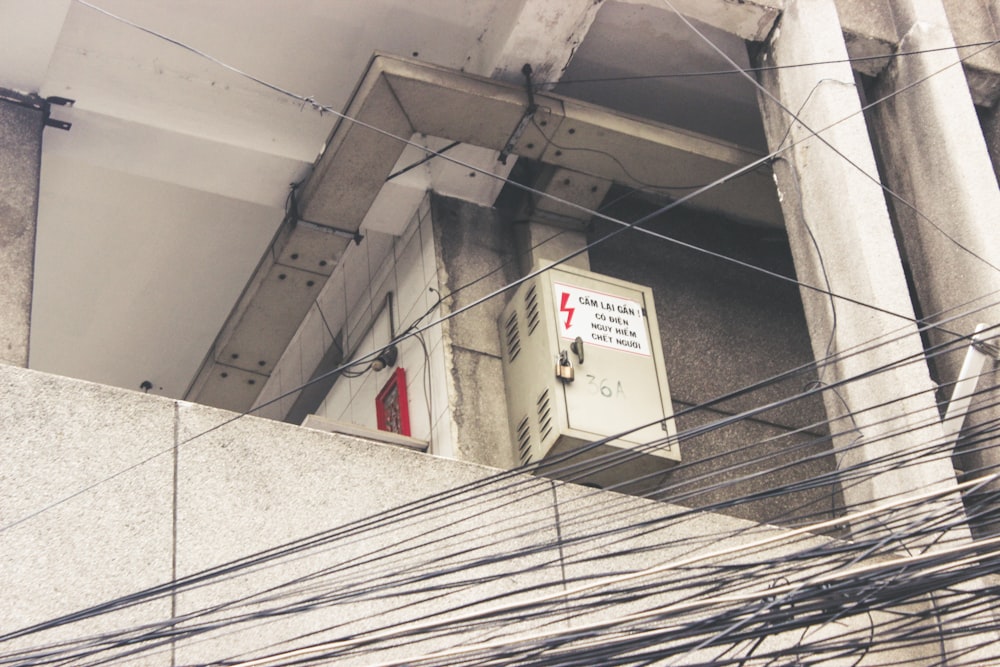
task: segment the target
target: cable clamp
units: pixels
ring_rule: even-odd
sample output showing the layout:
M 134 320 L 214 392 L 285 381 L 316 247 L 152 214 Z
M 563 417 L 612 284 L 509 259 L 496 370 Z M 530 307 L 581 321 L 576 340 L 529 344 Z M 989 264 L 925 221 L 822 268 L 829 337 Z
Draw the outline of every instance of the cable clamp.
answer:
M 1000 360 L 1000 347 L 995 343 L 974 338 L 971 346 L 977 351 L 990 357 L 995 361 Z
M 326 108 L 315 100 L 314 96 L 309 96 L 302 98 L 302 104 L 300 107 L 300 111 L 304 110 L 305 106 L 308 104 L 315 110 L 319 112 L 322 117 L 326 110 Z
M 1000 347 L 995 342 L 1000 336 L 996 331 L 996 327 L 991 327 L 985 324 L 978 324 L 971 340 L 971 347 L 978 352 L 990 357 L 995 361 L 1000 360 Z
M 498 157 L 498 161 L 502 164 L 506 165 L 508 156 L 513 152 L 518 141 L 532 119 L 538 108 L 534 98 L 533 84 L 531 78 L 533 69 L 530 64 L 525 63 L 521 70 L 526 80 L 525 84 L 528 100 L 528 104 L 520 120 L 508 139 L 504 147 Z

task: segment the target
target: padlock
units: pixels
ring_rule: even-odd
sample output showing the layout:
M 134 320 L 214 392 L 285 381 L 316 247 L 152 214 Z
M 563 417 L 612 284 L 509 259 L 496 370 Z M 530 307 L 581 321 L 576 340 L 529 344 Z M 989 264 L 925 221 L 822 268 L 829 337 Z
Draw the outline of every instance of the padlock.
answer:
M 564 382 L 572 382 L 575 377 L 575 372 L 566 350 L 562 350 L 560 354 L 559 360 L 556 365 L 556 377 L 557 377 Z

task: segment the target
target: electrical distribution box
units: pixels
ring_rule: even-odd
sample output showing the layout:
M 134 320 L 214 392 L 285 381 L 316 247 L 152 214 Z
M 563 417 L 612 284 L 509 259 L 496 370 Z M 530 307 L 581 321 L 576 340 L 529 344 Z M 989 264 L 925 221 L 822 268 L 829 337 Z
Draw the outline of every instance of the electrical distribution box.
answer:
M 559 266 L 548 269 L 520 286 L 499 319 L 509 421 L 518 457 L 522 463 L 534 462 L 619 433 L 628 433 L 607 443 L 611 448 L 639 450 L 666 463 L 680 460 L 659 332 L 650 288 L 575 268 Z

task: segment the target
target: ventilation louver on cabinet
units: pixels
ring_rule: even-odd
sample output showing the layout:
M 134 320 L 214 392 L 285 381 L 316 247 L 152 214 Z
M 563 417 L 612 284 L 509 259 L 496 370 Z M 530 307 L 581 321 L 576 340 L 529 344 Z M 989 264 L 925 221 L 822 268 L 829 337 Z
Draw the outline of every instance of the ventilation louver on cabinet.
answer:
M 540 440 L 544 443 L 552 431 L 552 418 L 549 389 L 545 389 L 540 396 L 537 402 L 537 409 Z
M 527 293 L 525 299 L 525 305 L 528 330 L 528 335 L 533 334 L 539 323 L 540 319 L 537 290 L 536 285 L 532 284 Z
M 517 313 L 515 310 L 505 323 L 505 335 L 506 347 L 508 355 L 508 363 L 514 362 L 521 350 L 519 329 L 517 319 Z
M 517 427 L 517 434 L 516 434 L 518 445 L 519 458 L 522 465 L 526 465 L 532 461 L 531 450 L 531 437 L 530 420 L 526 415 L 519 423 Z

